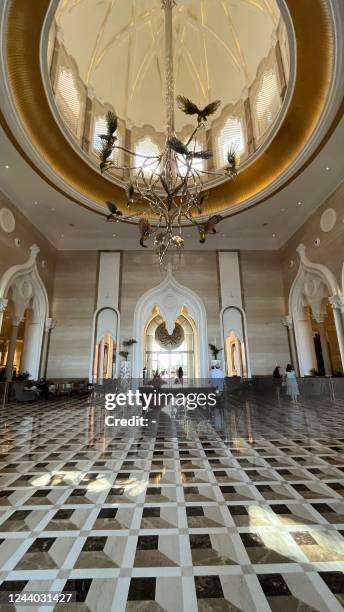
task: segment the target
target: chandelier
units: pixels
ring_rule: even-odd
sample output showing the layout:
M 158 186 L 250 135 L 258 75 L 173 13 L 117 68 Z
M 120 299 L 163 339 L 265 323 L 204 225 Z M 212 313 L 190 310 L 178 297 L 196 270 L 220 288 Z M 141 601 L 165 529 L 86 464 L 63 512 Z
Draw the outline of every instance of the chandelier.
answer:
M 209 195 L 206 185 L 207 180 L 218 177 L 223 177 L 231 180 L 236 176 L 238 163 L 235 147 L 230 147 L 227 153 L 228 166 L 221 172 L 198 168 L 197 160 L 210 160 L 214 154 L 209 150 L 198 150 L 197 137 L 200 130 L 204 130 L 208 119 L 217 111 L 221 103 L 218 99 L 201 109 L 187 98 L 183 96 L 177 96 L 178 107 L 187 115 L 196 117 L 197 122 L 188 139 L 183 143 L 175 134 L 174 114 L 175 108 L 173 52 L 173 29 L 172 24 L 173 8 L 176 4 L 175 0 L 161 0 L 165 18 L 165 99 L 166 121 L 166 140 L 164 148 L 156 155 L 143 155 L 118 145 L 116 135 L 118 124 L 117 114 L 110 110 L 106 115 L 106 134 L 99 134 L 101 144 L 99 152 L 100 170 L 103 174 L 111 168 L 124 170 L 126 175 L 131 177 L 126 186 L 128 214 L 124 214 L 113 201 L 106 202 L 109 212 L 106 218 L 109 222 L 131 221 L 138 224 L 140 246 L 146 247 L 145 242 L 152 240 L 161 265 L 169 249 L 174 248 L 181 252 L 184 246 L 182 227 L 191 223 L 198 229 L 200 242 L 205 243 L 207 234 L 216 233 L 216 225 L 224 218 L 218 214 L 206 217 L 202 213 L 203 205 Z M 114 154 L 115 150 L 122 150 L 130 162 L 125 165 L 116 165 Z M 130 214 L 130 207 L 136 203 L 143 203 L 143 213 Z

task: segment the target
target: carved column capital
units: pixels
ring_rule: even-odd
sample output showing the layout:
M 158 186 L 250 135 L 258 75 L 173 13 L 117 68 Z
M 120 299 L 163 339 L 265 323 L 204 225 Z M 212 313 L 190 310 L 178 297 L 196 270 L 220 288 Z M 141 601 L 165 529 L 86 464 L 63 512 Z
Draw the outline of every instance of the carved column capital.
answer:
M 0 298 L 0 313 L 4 312 L 8 303 L 8 299 L 4 298 Z
M 324 313 L 319 312 L 321 313 L 316 313 L 312 314 L 312 319 L 318 323 L 319 324 L 324 324 L 326 319 L 327 315 L 328 314 Z
M 288 329 L 292 329 L 293 327 L 293 321 L 291 316 L 289 315 L 287 315 L 283 317 L 282 316 L 281 321 L 282 325 L 288 328 Z
M 330 297 L 329 296 L 329 301 L 331 305 L 334 310 L 338 310 L 344 313 L 344 292 L 337 294 Z
M 11 316 L 11 325 L 14 327 L 18 327 L 23 320 L 23 317 L 19 315 L 15 315 Z
M 51 318 L 47 318 L 45 322 L 45 331 L 49 331 L 55 328 L 57 321 Z
M 174 0 L 161 0 L 162 9 L 165 9 L 172 8 L 176 5 L 176 1 Z

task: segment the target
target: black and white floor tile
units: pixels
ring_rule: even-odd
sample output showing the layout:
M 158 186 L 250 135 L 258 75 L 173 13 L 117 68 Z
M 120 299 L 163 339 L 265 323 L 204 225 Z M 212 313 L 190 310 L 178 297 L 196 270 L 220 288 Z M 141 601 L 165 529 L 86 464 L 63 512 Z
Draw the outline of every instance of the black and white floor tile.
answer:
M 103 410 L 89 399 L 72 399 L 27 405 L 10 405 L 1 411 L 0 446 L 0 593 L 40 591 L 76 592 L 76 603 L 55 605 L 55 609 L 82 611 L 227 611 L 264 612 L 269 610 L 334 612 L 344 609 L 344 500 L 344 405 L 307 400 L 297 405 L 249 397 L 234 400 L 208 414 L 201 410 L 172 415 L 169 405 L 153 413 L 155 422 L 144 428 L 105 428 Z M 0 610 L 14 609 L 8 605 L 0 604 Z M 44 606 L 45 612 L 54 607 Z

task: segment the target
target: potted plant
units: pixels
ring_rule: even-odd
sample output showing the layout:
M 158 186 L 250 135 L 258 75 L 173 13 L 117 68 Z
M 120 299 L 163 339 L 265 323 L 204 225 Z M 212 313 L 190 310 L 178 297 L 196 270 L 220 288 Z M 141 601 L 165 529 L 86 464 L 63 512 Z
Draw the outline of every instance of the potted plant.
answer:
M 130 347 L 137 342 L 134 338 L 131 338 L 127 340 L 123 340 L 122 343 L 123 348 L 119 353 L 120 356 L 124 358 L 124 361 L 122 361 L 121 366 L 121 377 L 124 378 L 130 378 L 131 366 L 130 362 L 128 361 L 128 357 L 130 353 Z
M 122 345 L 124 348 L 124 350 L 121 350 L 119 353 L 120 356 L 124 358 L 125 361 L 127 361 L 130 351 L 125 349 L 128 349 L 134 344 L 138 342 L 135 339 L 131 338 L 132 339 L 124 340 L 122 341 Z
M 21 382 L 23 382 L 29 379 L 30 377 L 30 373 L 28 371 L 24 371 L 24 372 L 19 373 L 16 378 L 16 381 Z

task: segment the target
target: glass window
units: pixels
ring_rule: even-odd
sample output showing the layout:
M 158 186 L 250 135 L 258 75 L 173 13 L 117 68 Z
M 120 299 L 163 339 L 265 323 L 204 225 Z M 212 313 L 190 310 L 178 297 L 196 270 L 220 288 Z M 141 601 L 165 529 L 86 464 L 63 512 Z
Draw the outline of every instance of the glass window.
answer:
M 264 74 L 258 93 L 256 100 L 256 108 L 257 120 L 259 131 L 259 136 L 263 135 L 273 122 L 281 106 L 281 101 L 277 79 L 275 72 L 272 70 Z
M 107 134 L 107 124 L 105 116 L 102 116 L 97 119 L 94 125 L 92 144 L 93 151 L 97 154 L 101 147 L 101 141 L 100 134 Z M 114 164 L 121 166 L 123 157 L 122 155 L 123 151 L 116 149 L 110 157 Z M 117 139 L 116 146 L 122 146 L 122 138 L 120 133 L 117 129 L 116 135 Z
M 142 156 L 156 156 L 160 154 L 159 146 L 148 136 L 137 142 L 135 149 L 135 155 L 134 165 L 137 167 L 141 167 L 145 160 Z M 144 173 L 149 174 L 155 171 L 159 171 L 159 163 L 157 159 L 148 160 L 145 164 Z
M 68 126 L 76 136 L 78 132 L 81 106 L 79 94 L 76 86 L 73 74 L 65 68 L 62 68 L 58 76 L 56 91 L 56 102 L 59 109 L 63 114 Z
M 228 117 L 222 129 L 218 138 L 218 163 L 219 167 L 225 166 L 227 162 L 227 153 L 233 148 L 240 157 L 246 150 L 246 146 L 242 123 L 240 119 L 235 117 Z

